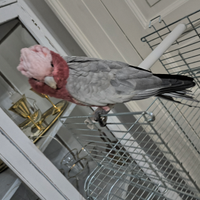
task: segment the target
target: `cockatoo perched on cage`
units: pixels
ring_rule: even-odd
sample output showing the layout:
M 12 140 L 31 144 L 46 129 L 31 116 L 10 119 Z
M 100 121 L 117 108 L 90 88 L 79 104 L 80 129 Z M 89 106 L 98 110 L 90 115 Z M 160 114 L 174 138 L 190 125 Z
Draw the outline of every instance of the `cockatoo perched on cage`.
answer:
M 66 100 L 79 105 L 88 106 L 97 106 L 98 108 L 94 113 L 94 120 L 100 121 L 100 115 L 108 113 L 113 105 L 117 103 L 121 103 L 136 100 L 146 99 L 152 96 L 156 96 L 175 101 L 173 97 L 182 98 L 195 101 L 192 97 L 188 95 L 186 89 L 193 87 L 195 84 L 192 78 L 186 76 L 162 74 L 153 74 L 149 71 L 121 62 L 104 60 L 94 58 L 70 56 L 62 57 L 58 54 L 40 45 L 37 45 L 29 48 L 23 48 L 21 51 L 20 63 L 17 68 L 21 73 L 29 78 L 29 83 L 35 91 L 46 94 L 50 96 Z

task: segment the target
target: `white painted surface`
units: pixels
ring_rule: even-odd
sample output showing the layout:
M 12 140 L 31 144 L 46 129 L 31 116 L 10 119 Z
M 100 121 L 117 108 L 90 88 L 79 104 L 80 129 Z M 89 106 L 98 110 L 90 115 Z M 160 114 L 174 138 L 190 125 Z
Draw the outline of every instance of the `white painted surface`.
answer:
M 21 20 L 24 25 L 37 40 L 41 44 L 56 52 L 60 53 L 62 55 L 66 55 L 65 52 L 51 35 L 45 27 L 27 5 L 24 0 L 20 0 L 17 2 L 0 8 L 0 24 L 8 21 L 17 17 Z M 3 150 L 1 150 L 1 156 L 4 161 L 9 165 L 12 170 L 15 170 L 15 173 L 19 176 L 21 175 L 26 184 L 27 182 L 29 187 L 33 186 L 32 188 L 34 192 L 37 190 L 34 186 L 34 183 L 29 182 L 32 180 L 26 180 L 28 171 L 28 167 L 25 167 L 29 165 L 28 162 L 24 161 L 24 169 L 25 175 L 21 173 L 24 171 L 18 171 L 14 166 L 20 163 L 16 159 L 18 155 L 17 154 L 13 157 L 14 153 L 10 153 L 10 159 L 8 164 L 8 157 L 2 153 L 5 151 L 10 152 L 15 151 L 14 147 L 9 147 L 10 141 L 7 146 L 0 145 Z M 6 200 L 10 199 L 15 192 L 19 186 L 21 182 L 16 176 L 10 176 L 6 171 L 0 175 L 6 180 L 1 188 L 2 193 L 0 193 L 2 199 L 6 199 Z M 48 131 L 48 137 L 43 138 L 39 141 L 38 146 L 44 151 L 47 146 L 50 142 L 52 138 L 57 132 L 61 126 L 61 122 L 56 122 L 52 129 Z M 27 80 L 26 81 L 22 80 L 23 84 L 20 88 L 19 92 L 28 94 L 27 97 L 31 97 L 29 89 L 30 87 Z M 16 85 L 20 86 L 20 82 L 21 80 L 19 72 L 14 73 L 15 70 L 11 69 L 13 77 L 8 77 L 10 81 L 16 83 L 12 78 L 17 79 Z M 58 195 L 54 198 L 50 196 L 46 199 L 61 199 Z M 73 200 L 74 198 L 79 199 L 79 194 L 76 195 L 71 197 Z M 43 101 L 41 98 L 36 96 L 33 98 L 38 100 Z M 3 125 L 5 126 L 9 126 L 11 122 Z M 11 46 L 16 44 L 14 41 L 13 43 L 9 44 Z M 17 46 L 22 45 L 17 41 Z M 6 62 L 4 66 L 9 68 Z M 20 131 L 23 137 L 27 137 Z M 63 186 L 67 184 L 65 179 Z M 24 34 L 23 40 L 27 39 Z M 35 181 L 37 181 L 37 174 L 35 177 Z M 0 3 L 5 2 L 10 2 L 8 1 L 1 1 Z M 41 188 L 44 186 L 41 181 Z M 70 109 L 65 112 L 70 113 Z M 45 103 L 49 106 L 47 100 Z M 31 143 L 29 140 L 27 146 Z M 10 72 L 5 76 L 9 76 Z M 41 157 L 44 154 L 40 153 Z M 1 123 L 4 122 L 1 119 Z M 24 145 L 22 142 L 20 145 Z M 65 188 L 67 192 L 68 188 Z M 1 115 L 0 119 L 3 118 Z M 24 158 L 21 156 L 22 160 Z M 31 175 L 31 171 L 30 173 L 29 177 Z M 77 193 L 75 189 L 73 190 Z M 3 139 L 0 141 L 3 142 Z M 15 142 L 15 139 L 12 140 Z M 73 106 L 69 107 L 72 108 Z
M 18 1 L 16 0 L 0 0 L 0 7 L 5 6 L 5 5 L 10 4 Z
M 41 152 L 24 134 L 10 118 L 0 109 L 0 126 L 1 130 L 0 137 L 0 156 L 3 161 L 13 170 L 22 181 L 26 183 L 41 199 L 56 200 L 54 199 L 65 200 L 63 199 L 79 200 L 84 199 L 77 191 L 68 181 L 57 169 Z
M 67 54 L 68 55 L 72 55 L 83 56 L 85 55 L 83 51 L 78 45 L 71 35 L 66 29 L 51 9 L 44 0 L 43 1 L 39 0 L 26 0 L 26 3 L 28 6 L 37 17 L 40 21 L 51 34 L 59 45 L 60 45 Z
M 140 63 L 141 59 L 120 28 L 110 14 L 107 9 L 101 1 L 86 0 L 82 1 L 76 0 L 73 1 L 69 0 L 47 0 L 47 2 L 55 12 L 58 17 L 64 25 L 71 33 L 88 56 L 95 57 L 112 60 L 118 60 L 127 62 L 131 64 L 136 65 Z
M 18 12 L 19 16 L 19 18 L 26 27 L 33 35 L 37 40 L 39 43 L 45 46 L 54 51 L 56 51 L 62 55 L 66 55 L 66 53 L 51 35 L 50 33 L 40 21 L 37 17 L 27 5 L 25 1 L 23 0 L 18 0 L 18 3 L 16 4 L 16 8 Z
M 0 24 L 15 18 L 19 15 L 18 14 L 16 10 L 16 6 L 17 5 L 13 4 L 5 7 L 0 8 Z
M 184 24 L 179 24 L 174 29 L 159 45 L 147 56 L 139 66 L 141 68 L 149 70 L 153 65 L 162 55 L 180 36 L 186 29 L 186 25 Z
M 18 17 L 20 20 L 24 25 L 36 39 L 39 43 L 45 46 L 54 51 L 58 52 L 62 55 L 66 55 L 65 51 L 64 51 L 40 21 L 37 17 L 31 10 L 27 5 L 24 0 L 18 0 L 18 2 L 4 7 L 2 8 L 0 8 L 0 23 L 3 23 L 12 19 Z
M 0 181 L 1 179 L 0 186 L 0 199 L 2 199 L 7 200 L 11 198 L 20 185 L 21 183 L 20 179 L 9 169 L 0 174 Z M 46 149 L 49 144 L 54 136 L 57 134 L 62 125 L 63 124 L 59 121 L 57 121 L 43 137 L 36 143 L 36 147 L 42 152 Z M 64 112 L 62 116 L 69 116 L 71 112 L 72 112 L 76 105 L 74 104 L 69 104 L 68 108 Z
M 132 11 L 144 29 L 148 28 L 149 22 L 152 19 L 160 15 L 162 18 L 162 19 L 168 15 L 169 15 L 174 11 L 180 7 L 184 4 L 188 2 L 190 0 L 175 0 L 159 1 L 158 3 L 151 7 L 149 7 L 148 3 L 144 2 L 146 1 L 129 0 L 125 0 L 125 1 Z M 153 24 L 158 21 L 156 20 L 151 23 Z

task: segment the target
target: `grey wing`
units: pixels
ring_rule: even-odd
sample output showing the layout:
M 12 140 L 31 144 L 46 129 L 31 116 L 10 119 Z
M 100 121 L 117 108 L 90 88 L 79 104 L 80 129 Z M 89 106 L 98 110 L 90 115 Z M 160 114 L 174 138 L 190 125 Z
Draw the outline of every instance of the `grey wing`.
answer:
M 156 91 L 161 87 L 162 83 L 161 79 L 157 78 L 147 71 L 132 67 L 125 63 L 117 61 L 110 61 L 84 57 L 66 57 L 64 58 L 67 62 L 69 67 L 69 77 L 67 81 L 67 89 L 74 98 L 79 101 L 87 105 L 105 106 L 111 104 L 126 102 L 132 100 L 148 98 L 149 97 L 156 94 Z

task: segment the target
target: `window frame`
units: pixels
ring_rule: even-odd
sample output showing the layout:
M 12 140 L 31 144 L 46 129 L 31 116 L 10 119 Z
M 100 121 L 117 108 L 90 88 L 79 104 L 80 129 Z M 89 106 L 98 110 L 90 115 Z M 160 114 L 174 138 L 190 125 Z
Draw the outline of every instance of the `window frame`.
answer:
M 40 44 L 47 47 L 48 48 L 53 51 L 55 51 L 60 54 L 64 56 L 67 55 L 66 53 L 63 49 L 57 42 L 51 34 L 39 19 L 25 2 L 24 0 L 18 0 L 17 2 L 13 0 L 5 0 L 7 1 L 3 1 L 4 5 L 4 6 L 0 8 L 0 24 L 4 23 L 15 18 L 18 18 L 21 22 L 32 35 L 38 42 Z M 1 2 L 0 1 L 0 6 L 1 6 Z

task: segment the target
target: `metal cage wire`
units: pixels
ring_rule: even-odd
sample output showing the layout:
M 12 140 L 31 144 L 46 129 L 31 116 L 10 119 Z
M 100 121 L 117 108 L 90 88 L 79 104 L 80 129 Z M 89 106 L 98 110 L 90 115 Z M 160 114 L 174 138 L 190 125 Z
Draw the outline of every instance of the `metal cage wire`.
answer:
M 85 189 L 88 199 L 95 200 L 150 200 L 164 199 L 179 200 L 193 200 L 200 199 L 200 179 L 199 175 L 200 171 L 200 125 L 199 121 L 200 115 L 199 103 L 182 100 L 181 102 L 190 106 L 188 106 L 156 98 L 145 112 L 132 112 L 119 113 L 114 109 L 108 116 L 108 122 L 107 127 L 101 128 L 98 124 L 94 124 L 89 120 L 85 124 L 84 119 L 91 117 L 89 116 L 73 116 L 61 118 L 62 123 L 67 126 L 68 130 L 72 131 L 80 143 L 98 165 L 88 177 L 85 183 Z M 169 74 L 181 74 L 188 75 L 194 78 L 196 85 L 192 91 L 198 100 L 200 100 L 199 94 L 200 78 L 200 69 L 198 65 L 200 61 L 200 48 L 198 47 L 200 40 L 199 36 L 200 24 L 200 10 L 194 13 L 168 25 L 162 20 L 157 27 L 153 26 L 154 32 L 142 38 L 142 41 L 147 43 L 152 50 L 169 34 L 177 24 L 182 23 L 187 24 L 187 29 L 160 59 L 163 66 Z

